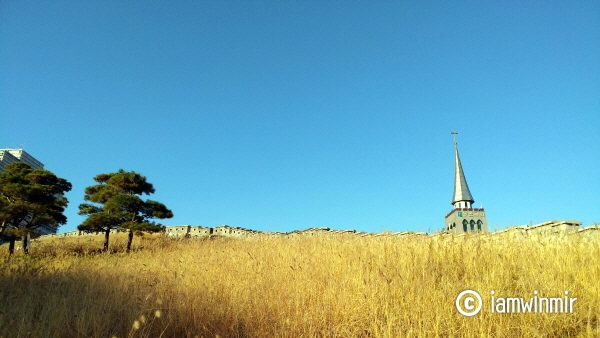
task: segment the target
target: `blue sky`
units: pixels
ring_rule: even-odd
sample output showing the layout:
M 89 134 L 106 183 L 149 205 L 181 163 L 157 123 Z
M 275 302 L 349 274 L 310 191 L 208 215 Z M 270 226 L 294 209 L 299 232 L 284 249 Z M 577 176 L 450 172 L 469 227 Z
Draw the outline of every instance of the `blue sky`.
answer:
M 556 219 L 576 219 L 587 225 L 600 221 L 600 1 L 402 2 L 282 1 L 179 1 L 175 2 L 103 1 L 0 1 L 0 148 L 21 146 L 49 169 L 73 183 L 67 214 L 69 221 L 60 231 L 74 230 L 83 218 L 77 215 L 77 206 L 83 202 L 83 191 L 95 175 L 120 169 L 140 171 L 157 189 L 151 198 L 165 203 L 176 215 L 163 224 L 230 225 L 266 231 L 287 231 L 319 226 L 366 231 L 440 230 L 451 207 L 454 174 L 452 130 L 457 130 L 462 163 L 476 205 L 486 208 L 490 229 Z

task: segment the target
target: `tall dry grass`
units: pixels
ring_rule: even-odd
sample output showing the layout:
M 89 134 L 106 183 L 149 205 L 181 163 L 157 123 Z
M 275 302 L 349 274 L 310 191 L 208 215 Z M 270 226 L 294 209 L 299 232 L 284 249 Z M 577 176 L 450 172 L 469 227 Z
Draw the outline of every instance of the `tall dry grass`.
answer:
M 592 337 L 600 335 L 600 242 L 583 242 L 577 236 L 554 242 L 510 239 L 494 240 L 489 237 L 378 237 L 330 236 L 260 237 L 253 239 L 220 239 L 201 241 L 176 241 L 156 236 L 136 237 L 134 252 L 123 254 L 125 239 L 113 236 L 111 245 L 116 252 L 109 254 L 96 253 L 102 239 L 78 238 L 53 242 L 35 242 L 29 258 L 18 255 L 8 258 L 2 246 L 0 273 L 0 336 L 5 337 L 411 337 Z M 485 305 L 490 303 L 490 290 L 496 290 L 496 296 L 532 297 L 533 289 L 552 297 L 561 295 L 566 290 L 577 299 L 573 314 L 492 314 L 486 306 L 477 316 L 469 317 L 460 316 L 454 305 L 456 296 L 465 288 L 480 291 Z

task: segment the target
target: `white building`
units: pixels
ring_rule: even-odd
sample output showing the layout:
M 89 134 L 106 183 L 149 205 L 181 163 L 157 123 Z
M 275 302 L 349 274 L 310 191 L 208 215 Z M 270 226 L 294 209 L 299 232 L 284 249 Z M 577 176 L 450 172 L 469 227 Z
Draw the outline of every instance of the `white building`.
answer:
M 32 169 L 43 169 L 43 164 L 39 161 L 30 155 L 22 149 L 0 149 L 0 171 L 4 171 L 4 167 L 8 164 L 15 162 L 22 162 L 29 165 Z

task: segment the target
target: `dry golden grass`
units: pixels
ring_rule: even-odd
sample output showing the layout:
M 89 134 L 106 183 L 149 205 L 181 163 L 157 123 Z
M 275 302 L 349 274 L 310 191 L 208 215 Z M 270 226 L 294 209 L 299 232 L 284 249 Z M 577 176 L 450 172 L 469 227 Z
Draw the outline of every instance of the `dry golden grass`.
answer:
M 117 252 L 102 255 L 95 250 L 101 247 L 101 237 L 34 242 L 29 258 L 18 254 L 11 258 L 6 257 L 6 246 L 1 247 L 0 288 L 0 336 L 5 337 L 435 337 L 595 337 L 600 334 L 600 245 L 597 241 L 585 242 L 576 237 L 545 243 L 521 239 L 492 240 L 490 236 L 433 238 L 424 236 L 392 237 L 324 236 L 309 237 L 259 237 L 255 239 L 173 240 L 154 235 L 134 239 L 135 251 L 129 254 L 123 253 L 125 238 L 112 235 L 111 247 Z M 534 289 L 554 298 L 569 289 L 569 296 L 578 298 L 573 314 L 492 314 L 485 306 L 490 300 L 490 289 L 507 296 L 531 297 Z M 481 292 L 485 307 L 477 316 L 465 317 L 457 312 L 454 304 L 457 294 L 467 288 Z

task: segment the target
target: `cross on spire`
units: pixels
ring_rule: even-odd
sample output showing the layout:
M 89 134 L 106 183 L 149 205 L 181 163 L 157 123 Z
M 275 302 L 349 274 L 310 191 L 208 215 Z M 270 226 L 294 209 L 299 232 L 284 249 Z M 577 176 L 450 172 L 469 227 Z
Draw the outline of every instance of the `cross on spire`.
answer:
M 456 135 L 458 135 L 458 132 L 454 131 L 452 131 L 451 134 L 452 134 L 454 139 L 454 143 L 455 145 L 457 144 L 456 139 Z

